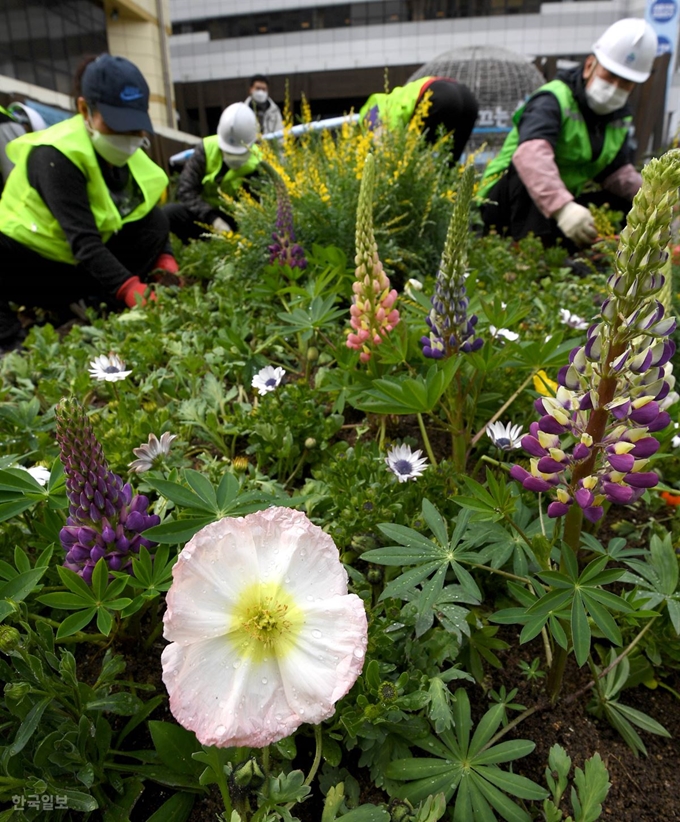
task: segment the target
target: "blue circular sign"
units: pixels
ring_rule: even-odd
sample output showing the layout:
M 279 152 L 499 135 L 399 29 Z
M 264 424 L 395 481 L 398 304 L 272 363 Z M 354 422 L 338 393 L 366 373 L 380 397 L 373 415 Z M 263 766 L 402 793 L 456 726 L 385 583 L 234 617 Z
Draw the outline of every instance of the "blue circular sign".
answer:
M 658 36 L 657 56 L 660 56 L 664 54 L 668 54 L 672 52 L 672 45 L 670 41 L 667 37 L 662 36 Z
M 675 0 L 657 0 L 651 5 L 650 13 L 653 20 L 657 22 L 667 22 L 673 19 L 677 10 L 677 5 Z

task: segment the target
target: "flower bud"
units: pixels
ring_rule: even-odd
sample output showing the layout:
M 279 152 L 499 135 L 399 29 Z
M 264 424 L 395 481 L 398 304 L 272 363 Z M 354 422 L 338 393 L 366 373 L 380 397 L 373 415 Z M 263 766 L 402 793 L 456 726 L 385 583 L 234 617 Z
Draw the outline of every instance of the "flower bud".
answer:
M 17 629 L 9 625 L 0 625 L 0 652 L 7 654 L 18 649 L 21 643 L 21 634 Z

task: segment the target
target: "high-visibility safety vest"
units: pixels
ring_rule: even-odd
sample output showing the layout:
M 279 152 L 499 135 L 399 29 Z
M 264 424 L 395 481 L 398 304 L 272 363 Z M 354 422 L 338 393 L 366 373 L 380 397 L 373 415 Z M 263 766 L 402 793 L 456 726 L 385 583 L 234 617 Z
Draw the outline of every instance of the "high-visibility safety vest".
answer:
M 0 231 L 47 258 L 64 263 L 76 264 L 70 245 L 61 227 L 41 197 L 28 181 L 28 159 L 34 147 L 46 144 L 57 149 L 81 171 L 86 178 L 89 203 L 98 229 L 104 243 L 125 224 L 144 218 L 157 203 L 168 182 L 166 173 L 139 148 L 131 157 L 127 165 L 143 196 L 143 201 L 129 214 L 122 218 L 109 192 L 100 168 L 95 151 L 81 115 L 77 115 L 45 130 L 21 136 L 7 145 L 7 155 L 16 165 L 8 178 L 0 202 Z
M 223 165 L 223 157 L 216 134 L 203 139 L 206 158 L 206 172 L 202 181 L 207 198 L 215 199 L 215 205 L 220 205 L 217 189 L 232 197 L 236 195 L 238 188 L 242 185 L 244 178 L 253 172 L 261 162 L 262 156 L 260 149 L 255 145 L 250 147 L 249 156 L 246 162 L 238 168 L 228 169 L 218 185 L 216 179 Z M 214 196 L 210 198 L 211 190 L 215 192 Z
M 15 121 L 15 118 L 13 114 L 9 110 L 4 107 L 0 105 L 0 114 L 4 115 L 13 121 Z
M 555 151 L 555 160 L 562 180 L 566 187 L 575 197 L 580 194 L 585 183 L 593 179 L 613 161 L 625 142 L 633 117 L 628 116 L 607 122 L 602 150 L 598 158 L 592 158 L 592 148 L 587 125 L 570 87 L 561 80 L 554 80 L 539 88 L 534 94 L 549 92 L 555 96 L 560 106 L 561 114 L 561 128 Z M 511 164 L 512 158 L 519 144 L 518 126 L 526 104 L 517 110 L 513 116 L 514 127 L 508 135 L 500 152 L 488 165 L 480 185 L 478 197 L 485 197 Z
M 376 93 L 370 96 L 359 112 L 361 122 L 366 121 L 370 127 L 376 127 L 380 122 L 388 128 L 406 126 L 413 115 L 422 96 L 432 82 L 437 79 L 447 79 L 431 76 L 422 78 L 402 86 L 395 87 L 390 93 Z

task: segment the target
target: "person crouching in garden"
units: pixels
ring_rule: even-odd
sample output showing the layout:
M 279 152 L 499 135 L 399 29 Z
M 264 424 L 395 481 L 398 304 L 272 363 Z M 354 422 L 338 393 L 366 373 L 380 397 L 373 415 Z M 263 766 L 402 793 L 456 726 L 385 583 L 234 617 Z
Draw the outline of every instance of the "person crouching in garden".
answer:
M 219 231 L 233 230 L 233 226 L 228 222 L 222 209 L 225 204 L 220 192 L 233 197 L 248 178 L 256 174 L 261 160 L 261 153 L 254 143 L 258 132 L 257 119 L 252 109 L 244 103 L 235 103 L 226 108 L 221 115 L 216 134 L 206 138 L 198 145 L 184 167 L 180 176 L 177 189 L 178 202 L 167 205 L 164 210 L 168 217 L 171 231 L 184 243 L 207 236 L 206 224 Z
M 488 166 L 480 186 L 479 196 L 488 199 L 481 209 L 486 233 L 493 228 L 518 240 L 532 232 L 548 247 L 561 240 L 570 252 L 592 244 L 598 235 L 587 204 L 608 205 L 627 214 L 641 183 L 641 176 L 632 164 L 634 152 L 629 135 L 632 119 L 627 100 L 632 89 L 649 78 L 657 50 L 657 37 L 650 25 L 640 18 L 628 18 L 617 21 L 603 33 L 582 66 L 557 74 L 557 78 L 539 88 L 513 116 L 514 125 L 500 152 Z M 588 181 L 599 182 L 604 191 L 581 194 Z
M 143 132 L 153 132 L 148 113 L 149 89 L 139 69 L 125 58 L 104 54 L 82 65 L 76 80 L 77 115 L 49 128 L 19 137 L 7 146 L 7 153 L 15 167 L 9 175 L 0 202 L 0 346 L 7 347 L 20 338 L 21 324 L 8 303 L 63 312 L 71 303 L 93 297 L 120 307 L 131 307 L 147 295 L 147 279 L 154 271 L 176 273 L 178 265 L 170 253 L 168 220 L 157 204 L 168 182 L 165 172 L 140 149 L 149 143 Z
M 438 138 L 439 126 L 442 125 L 447 133 L 453 132 L 452 162 L 458 162 L 471 135 L 478 113 L 478 102 L 468 87 L 449 78 L 441 77 L 425 77 L 394 89 L 389 93 L 377 93 L 370 96 L 359 112 L 361 121 L 374 131 L 384 128 L 392 129 L 407 126 L 427 91 L 430 103 L 423 121 L 423 130 L 429 143 L 434 143 Z

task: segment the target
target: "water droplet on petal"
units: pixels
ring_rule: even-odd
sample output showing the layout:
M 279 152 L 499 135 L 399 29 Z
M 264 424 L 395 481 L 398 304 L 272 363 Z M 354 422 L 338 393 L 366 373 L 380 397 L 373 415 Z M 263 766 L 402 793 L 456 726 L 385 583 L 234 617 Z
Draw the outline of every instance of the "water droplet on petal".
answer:
M 268 683 L 268 679 L 265 677 L 263 677 L 261 681 L 263 685 Z
M 313 637 L 318 639 L 321 638 L 322 634 L 318 629 L 316 629 L 312 631 L 312 633 Z
M 236 669 L 240 667 L 241 663 L 241 661 L 240 660 L 236 660 L 233 664 L 233 668 Z
M 361 648 L 355 648 L 353 652 L 354 656 L 360 659 L 364 657 L 364 650 Z
M 215 729 L 215 734 L 219 736 L 221 736 L 225 733 L 226 729 L 224 725 L 218 725 Z

